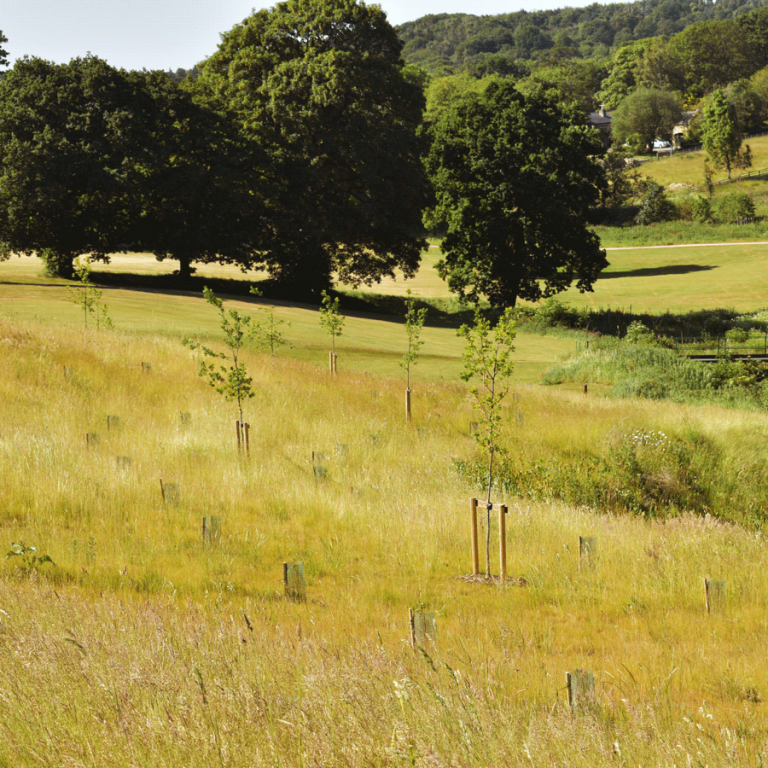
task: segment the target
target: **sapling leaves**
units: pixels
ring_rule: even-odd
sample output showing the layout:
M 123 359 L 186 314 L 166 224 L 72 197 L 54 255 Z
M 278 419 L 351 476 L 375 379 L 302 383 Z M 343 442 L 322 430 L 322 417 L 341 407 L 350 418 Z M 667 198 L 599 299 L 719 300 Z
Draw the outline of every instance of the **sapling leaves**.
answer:
M 274 357 L 281 346 L 289 345 L 281 329 L 283 325 L 290 327 L 291 323 L 283 319 L 276 319 L 273 306 L 259 308 L 262 318 L 256 322 L 253 335 L 257 346 L 261 349 L 269 350 L 272 357 Z M 250 293 L 257 296 L 261 296 L 261 291 L 255 287 L 251 287 Z
M 87 259 L 79 259 L 73 263 L 74 274 L 79 283 L 75 286 L 68 286 L 71 300 L 83 310 L 85 328 L 87 329 L 89 316 L 94 316 L 97 328 L 102 327 L 110 330 L 113 326 L 106 305 L 99 303 L 103 292 L 96 288 L 90 280 L 91 269 L 91 262 Z
M 255 397 L 252 387 L 253 382 L 240 358 L 240 352 L 245 344 L 252 338 L 256 330 L 251 324 L 253 319 L 233 309 L 225 310 L 222 299 L 216 297 L 211 289 L 205 287 L 203 293 L 206 300 L 219 311 L 220 319 L 220 327 L 224 335 L 222 342 L 228 349 L 228 353 L 215 351 L 190 339 L 184 339 L 182 343 L 194 351 L 199 351 L 202 355 L 198 375 L 207 380 L 208 384 L 229 401 L 237 401 L 240 422 L 243 422 L 242 401 Z M 206 361 L 208 360 L 227 360 L 228 364 Z
M 332 353 L 335 357 L 335 341 L 336 337 L 341 335 L 345 319 L 339 312 L 339 297 L 332 298 L 324 289 L 322 292 L 322 305 L 320 309 L 320 324 L 332 338 Z
M 412 292 L 409 288 L 406 293 L 406 303 L 405 326 L 408 343 L 408 349 L 399 365 L 405 369 L 407 377 L 407 388 L 410 392 L 410 370 L 411 366 L 416 364 L 419 351 L 424 342 L 420 338 L 421 331 L 424 325 L 428 311 L 427 308 L 416 309 Z
M 463 355 L 464 367 L 460 377 L 466 382 L 471 382 L 469 390 L 475 410 L 479 413 L 478 427 L 474 434 L 474 439 L 484 452 L 488 460 L 486 505 L 487 513 L 486 540 L 486 575 L 490 578 L 490 530 L 491 496 L 493 485 L 494 461 L 496 457 L 504 455 L 504 449 L 499 444 L 502 426 L 502 403 L 509 391 L 509 381 L 514 369 L 513 355 L 515 334 L 514 308 L 507 308 L 493 328 L 488 320 L 476 309 L 473 325 L 462 325 L 457 334 L 467 342 Z
M 48 563 L 55 566 L 54 561 L 46 554 L 38 554 L 37 547 L 25 545 L 23 541 L 11 543 L 11 548 L 6 555 L 6 559 L 17 558 L 20 560 L 26 570 L 31 570 L 38 566 Z

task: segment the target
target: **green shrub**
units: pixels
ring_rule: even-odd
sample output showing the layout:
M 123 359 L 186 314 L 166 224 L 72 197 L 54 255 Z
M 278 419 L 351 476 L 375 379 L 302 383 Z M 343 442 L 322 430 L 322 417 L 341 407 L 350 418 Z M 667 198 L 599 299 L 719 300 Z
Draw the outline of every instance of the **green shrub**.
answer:
M 588 310 L 577 310 L 555 297 L 548 299 L 536 309 L 534 320 L 535 325 L 541 328 L 563 327 L 568 328 L 579 328 L 584 326 Z
M 640 202 L 638 213 L 635 220 L 638 225 L 647 225 L 655 223 L 673 220 L 677 218 L 677 213 L 675 205 L 666 195 L 664 188 L 656 182 L 652 180 L 648 182 L 646 191 Z
M 712 221 L 712 209 L 710 201 L 706 198 L 701 196 L 694 197 L 691 207 L 691 220 L 697 223 L 707 223 Z
M 751 196 L 744 192 L 734 192 L 726 195 L 716 200 L 713 207 L 716 219 L 725 223 L 737 223 L 746 219 L 754 218 L 755 214 L 755 207 Z
M 717 483 L 717 471 L 709 471 L 722 463 L 721 453 L 701 434 L 688 434 L 678 437 L 654 430 L 636 430 L 609 436 L 596 450 L 583 449 L 534 454 L 528 453 L 501 461 L 497 476 L 497 491 L 541 501 L 559 500 L 575 506 L 586 505 L 616 512 L 628 512 L 645 516 L 662 516 L 683 511 L 693 511 L 704 515 L 713 508 L 714 489 L 710 486 Z M 485 464 L 479 458 L 473 461 L 454 461 L 458 472 L 475 485 L 481 485 Z M 726 505 L 724 499 L 722 516 L 737 516 L 743 512 Z
M 736 327 L 729 330 L 725 333 L 725 336 L 730 343 L 741 344 L 749 340 L 749 332 L 741 327 Z
M 637 319 L 636 321 L 631 322 L 626 331 L 625 339 L 628 343 L 639 344 L 644 343 L 646 344 L 655 342 L 655 335 L 649 328 Z

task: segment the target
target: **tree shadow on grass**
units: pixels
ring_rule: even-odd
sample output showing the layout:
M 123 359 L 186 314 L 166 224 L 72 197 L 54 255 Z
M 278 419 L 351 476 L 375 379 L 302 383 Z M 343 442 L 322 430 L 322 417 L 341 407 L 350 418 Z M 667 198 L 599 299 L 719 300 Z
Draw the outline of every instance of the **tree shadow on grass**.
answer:
M 149 291 L 175 295 L 194 295 L 202 297 L 203 288 L 208 287 L 221 297 L 231 296 L 258 304 L 270 302 L 280 305 L 317 309 L 319 301 L 308 298 L 293 298 L 283 290 L 277 289 L 267 281 L 231 278 L 216 278 L 193 275 L 184 279 L 175 274 L 147 274 L 123 272 L 101 272 L 93 271 L 90 279 L 96 285 L 124 290 Z M 380 320 L 402 323 L 406 312 L 406 297 L 378 293 L 348 290 L 343 290 L 328 292 L 340 298 L 340 307 L 349 315 L 377 316 Z M 474 310 L 467 306 L 462 306 L 455 298 L 424 300 L 414 296 L 414 304 L 417 309 L 424 307 L 428 309 L 426 325 L 440 327 L 457 327 L 472 320 Z M 262 293 L 258 298 L 249 292 L 252 286 L 256 286 Z
M 608 272 L 604 270 L 599 276 L 599 280 L 630 277 L 648 277 L 686 274 L 695 272 L 708 271 L 716 268 L 716 266 L 691 264 L 680 264 L 657 267 L 641 268 L 629 270 L 617 271 Z

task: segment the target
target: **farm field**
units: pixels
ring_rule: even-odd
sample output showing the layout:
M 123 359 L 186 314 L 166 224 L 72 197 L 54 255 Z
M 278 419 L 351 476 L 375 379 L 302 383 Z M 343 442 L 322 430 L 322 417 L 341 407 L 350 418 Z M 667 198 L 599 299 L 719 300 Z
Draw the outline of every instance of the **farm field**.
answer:
M 680 153 L 670 157 L 644 163 L 641 167 L 642 173 L 666 187 L 672 184 L 690 184 L 699 186 L 704 184 L 703 167 L 707 153 L 701 150 L 696 152 Z M 747 139 L 745 143 L 749 144 L 752 151 L 752 167 L 745 171 L 768 169 L 768 136 L 761 136 Z M 755 181 L 745 180 L 739 184 L 723 185 L 716 188 L 716 196 L 732 191 L 768 191 L 768 182 L 764 179 Z M 716 181 L 727 178 L 727 173 L 722 170 L 714 170 L 713 180 Z M 738 171 L 734 171 L 733 176 L 738 175 Z
M 251 440 L 250 460 L 237 457 L 233 429 L 236 410 L 196 376 L 196 357 L 179 342 L 190 333 L 217 347 L 217 315 L 199 296 L 109 287 L 103 293 L 117 330 L 84 332 L 63 282 L 42 279 L 33 259 L 0 264 L 0 541 L 38 548 L 0 563 L 0 765 L 454 766 L 757 765 L 768 758 L 768 670 L 763 661 L 768 622 L 768 556 L 762 531 L 679 510 L 651 519 L 542 499 L 507 497 L 507 584 L 471 581 L 468 499 L 479 492 L 455 467 L 477 455 L 468 427 L 474 417 L 459 372 L 461 346 L 453 328 L 428 327 L 414 390 L 414 425 L 403 420 L 402 326 L 385 317 L 350 316 L 340 340 L 338 377 L 324 370 L 328 345 L 311 307 L 276 305 L 293 347 L 276 360 L 253 350 L 244 355 L 257 395 L 245 405 Z M 517 356 L 533 363 L 514 383 L 505 418 L 505 447 L 521 464 L 551 452 L 662 452 L 685 438 L 721 456 L 728 480 L 749 476 L 768 435 L 768 415 L 641 400 L 618 401 L 532 385 L 536 373 L 577 343 L 568 338 L 519 334 Z M 661 250 L 618 253 L 611 270 L 640 273 L 603 280 L 637 309 L 657 306 L 657 276 L 671 289 L 678 262 Z M 718 268 L 736 285 L 747 285 L 736 252 L 718 266 L 684 275 L 700 285 L 701 306 L 720 306 Z M 564 676 L 580 669 L 593 672 L 596 701 L 576 714 L 569 708 Z M 438 638 L 413 651 L 408 626 L 408 609 L 434 611 Z M 287 601 L 282 586 L 283 563 L 304 563 L 307 600 Z M 706 614 L 703 579 L 726 580 L 725 613 Z M 221 544 L 202 545 L 202 516 L 221 517 Z M 413 292 L 443 298 L 430 270 L 432 253 Z M 579 563 L 579 536 L 596 536 L 596 560 Z M 492 570 L 498 575 L 497 521 L 491 519 Z M 326 477 L 314 475 L 312 451 L 322 453 Z M 256 299 L 225 301 L 247 312 L 260 305 Z M 158 268 L 138 257 L 124 269 Z M 56 563 L 33 566 L 30 558 L 44 554 Z M 178 482 L 178 501 L 160 492 Z M 656 483 L 672 483 L 661 462 Z M 85 434 L 99 434 L 89 449 Z

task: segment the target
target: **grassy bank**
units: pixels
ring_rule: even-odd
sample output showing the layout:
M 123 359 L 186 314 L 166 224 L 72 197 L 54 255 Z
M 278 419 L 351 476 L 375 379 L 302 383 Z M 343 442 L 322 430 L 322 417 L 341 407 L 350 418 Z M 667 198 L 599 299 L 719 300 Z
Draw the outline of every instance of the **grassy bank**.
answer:
M 466 582 L 470 568 L 467 500 L 478 488 L 456 468 L 478 457 L 467 428 L 473 416 L 462 385 L 423 381 L 414 386 L 414 427 L 404 427 L 401 380 L 343 369 L 335 379 L 313 364 L 246 353 L 257 394 L 245 415 L 251 426 L 251 461 L 238 460 L 234 446 L 234 410 L 196 376 L 195 358 L 168 334 L 91 331 L 18 318 L 0 321 L 0 458 L 0 539 L 34 545 L 56 563 L 29 569 L 19 557 L 5 560 L 0 571 L 0 703 L 0 762 L 16 766 L 56 764 L 133 765 L 551 765 L 595 766 L 696 760 L 709 765 L 745 765 L 766 754 L 768 673 L 763 663 L 768 597 L 768 556 L 760 533 L 673 504 L 639 515 L 606 514 L 611 508 L 508 495 L 508 572 L 517 579 L 505 586 Z M 661 402 L 613 400 L 518 385 L 505 417 L 505 445 L 523 468 L 557 456 L 562 463 L 633 441 L 632 435 L 662 432 L 675 444 L 692 439 L 710 446 L 723 482 L 752 482 L 744 451 L 758 450 L 768 431 L 767 416 Z M 595 672 L 596 706 L 581 717 L 571 715 L 564 690 L 565 673 L 581 668 Z M 438 642 L 415 654 L 409 645 L 408 608 L 436 611 Z M 298 561 L 306 568 L 308 602 L 295 604 L 282 597 L 282 563 Z M 704 608 L 703 578 L 727 579 L 727 616 L 708 616 Z M 222 516 L 221 546 L 202 548 L 201 516 Z M 579 566 L 578 536 L 597 536 L 600 557 L 594 569 Z M 180 483 L 180 504 L 163 504 L 159 480 Z M 317 480 L 312 470 L 311 451 L 325 453 L 326 479 Z M 659 460 L 655 472 L 676 477 L 680 465 Z M 99 445 L 88 448 L 85 433 L 100 433 Z M 107 431 L 107 415 L 119 415 L 119 426 Z M 130 466 L 118 466 L 116 456 L 131 456 Z

